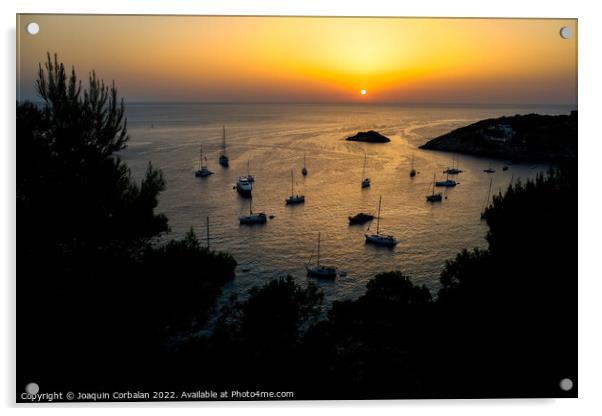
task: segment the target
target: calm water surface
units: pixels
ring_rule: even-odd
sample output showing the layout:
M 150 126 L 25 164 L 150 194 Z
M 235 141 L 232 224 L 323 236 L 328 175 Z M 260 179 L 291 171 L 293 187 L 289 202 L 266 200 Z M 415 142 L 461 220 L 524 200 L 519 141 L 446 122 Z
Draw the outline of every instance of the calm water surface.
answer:
M 428 139 L 480 119 L 533 112 L 549 114 L 569 113 L 570 109 L 562 107 L 357 105 L 229 104 L 133 104 L 126 109 L 131 140 L 122 155 L 137 179 L 141 178 L 149 161 L 162 170 L 168 187 L 161 195 L 158 210 L 169 216 L 171 231 L 166 238 L 180 238 L 192 227 L 204 240 L 206 229 L 206 216 L 210 217 L 210 247 L 232 253 L 238 263 L 236 277 L 226 288 L 223 299 L 279 276 L 290 274 L 299 282 L 306 283 L 305 265 L 316 247 L 318 231 L 322 234 L 321 256 L 324 264 L 334 265 L 349 273 L 333 282 L 317 281 L 328 300 L 353 299 L 364 293 L 367 281 L 378 271 L 401 270 L 410 275 L 415 283 L 424 284 L 434 292 L 439 288 L 438 276 L 445 262 L 463 248 L 485 247 L 486 224 L 479 220 L 492 178 L 494 192 L 504 189 L 512 179 L 527 179 L 548 168 L 537 164 L 514 165 L 502 172 L 503 161 L 458 155 L 459 165 L 464 172 L 457 176 L 458 186 L 444 192 L 443 203 L 430 204 L 425 201 L 435 172 L 441 180 L 443 170 L 452 164 L 453 154 L 416 149 Z M 365 245 L 364 234 L 369 226 L 375 232 L 376 223 L 349 227 L 347 217 L 361 211 L 376 213 L 379 197 L 382 196 L 381 231 L 396 236 L 401 242 L 393 249 Z M 239 175 L 247 174 L 247 165 L 256 179 L 253 192 L 253 209 L 275 217 L 263 226 L 239 226 L 238 217 L 249 211 L 249 200 L 239 196 L 233 188 Z M 366 129 L 374 129 L 392 138 L 389 144 L 370 144 L 344 141 L 345 137 Z M 203 179 L 195 177 L 201 143 L 207 155 L 209 168 L 216 174 Z M 292 168 L 295 176 L 295 189 L 306 196 L 305 205 L 285 206 L 285 199 L 290 193 Z M 229 169 L 218 165 L 222 124 L 226 126 Z M 373 185 L 366 190 L 360 187 L 364 153 L 368 153 L 367 174 Z M 412 155 L 419 175 L 409 178 Z M 307 159 L 308 176 L 301 176 L 304 153 Z M 497 170 L 493 175 L 482 172 L 490 166 Z

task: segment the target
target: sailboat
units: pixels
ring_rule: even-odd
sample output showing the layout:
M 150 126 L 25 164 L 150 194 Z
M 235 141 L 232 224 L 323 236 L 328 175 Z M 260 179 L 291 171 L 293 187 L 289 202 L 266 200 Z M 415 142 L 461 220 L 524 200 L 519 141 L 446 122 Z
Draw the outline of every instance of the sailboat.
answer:
M 449 179 L 449 173 L 447 173 L 446 180 L 444 181 L 437 181 L 435 182 L 435 186 L 440 187 L 455 187 L 457 184 L 455 180 Z
M 490 195 L 491 195 L 492 183 L 492 178 L 491 177 L 490 182 L 487 197 L 483 205 L 480 216 L 481 219 L 485 219 L 485 211 L 489 205 Z
M 370 187 L 371 184 L 370 179 L 365 177 L 366 164 L 367 160 L 367 154 L 365 153 L 363 168 L 362 173 L 362 178 L 361 187 L 364 188 Z
M 225 126 L 223 126 L 222 135 L 222 152 L 220 156 L 219 157 L 219 164 L 224 167 L 228 167 L 229 165 L 229 159 L 226 155 L 226 141 Z
M 411 166 L 410 177 L 415 177 L 416 175 L 416 171 L 414 167 L 414 154 L 412 154 Z
M 427 195 L 426 198 L 427 202 L 441 202 L 442 200 L 442 194 L 440 193 L 435 193 L 435 188 L 436 174 L 434 174 L 432 186 L 432 193 L 431 195 Z
M 195 173 L 195 177 L 206 177 L 214 173 L 208 169 L 206 165 L 202 164 L 204 160 L 206 163 L 206 156 L 204 159 L 203 155 L 202 144 L 200 150 L 199 168 Z
M 304 152 L 304 161 L 302 171 L 301 171 L 303 176 L 306 176 L 308 172 L 306 166 L 306 156 Z
M 367 233 L 365 236 L 365 242 L 378 245 L 391 247 L 395 246 L 398 242 L 392 235 L 381 235 L 379 226 L 380 224 L 380 213 L 381 209 L 382 195 L 379 199 L 379 203 L 377 219 L 377 230 L 376 234 L 368 235 Z
M 250 198 L 249 207 L 249 215 L 245 216 L 240 216 L 239 219 L 240 224 L 250 225 L 257 224 L 263 224 L 267 222 L 267 217 L 265 213 L 253 213 L 252 208 L 252 198 Z
M 320 233 L 318 234 L 317 253 L 317 262 L 315 266 L 310 266 L 309 263 L 311 260 L 311 256 L 306 267 L 307 275 L 311 277 L 324 278 L 328 278 L 332 279 L 336 278 L 337 274 L 337 268 L 332 266 L 325 266 L 320 264 Z
M 291 169 L 291 195 L 287 198 L 286 199 L 286 203 L 287 205 L 304 203 L 305 199 L 304 195 L 295 194 L 294 191 L 294 179 L 293 172 Z
M 447 169 L 443 173 L 455 175 L 463 172 L 463 171 L 459 169 L 459 160 L 457 159 L 452 159 L 452 167 Z

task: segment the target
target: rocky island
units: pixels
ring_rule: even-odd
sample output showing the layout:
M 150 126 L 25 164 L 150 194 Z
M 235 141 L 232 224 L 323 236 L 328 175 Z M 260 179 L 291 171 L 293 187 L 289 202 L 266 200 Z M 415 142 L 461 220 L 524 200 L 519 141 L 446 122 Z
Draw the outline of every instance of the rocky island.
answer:
M 358 141 L 370 143 L 385 143 L 390 142 L 389 138 L 373 130 L 371 130 L 364 132 L 358 132 L 356 135 L 346 138 L 346 140 L 351 141 Z
M 454 152 L 519 161 L 539 161 L 556 162 L 577 158 L 577 111 L 573 111 L 568 115 L 543 115 L 535 114 L 508 116 L 492 119 L 486 119 L 452 131 L 429 141 L 419 148 L 425 149 Z

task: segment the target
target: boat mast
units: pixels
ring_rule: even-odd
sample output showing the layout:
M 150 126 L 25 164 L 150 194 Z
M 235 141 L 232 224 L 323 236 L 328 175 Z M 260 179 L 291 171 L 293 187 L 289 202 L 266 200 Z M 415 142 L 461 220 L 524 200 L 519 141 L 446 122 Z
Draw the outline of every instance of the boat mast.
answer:
M 225 126 L 221 126 L 223 127 L 222 136 L 222 143 L 223 155 L 225 155 L 226 145 L 226 139 L 225 130 Z
M 365 152 L 364 165 L 363 163 L 362 178 L 362 182 L 365 178 L 365 174 L 366 164 L 367 155 Z
M 202 170 L 204 166 L 203 163 L 203 155 L 202 146 L 201 144 L 200 155 L 200 170 Z
M 306 167 L 306 155 L 304 152 L 304 165 L 303 166 L 305 170 Z
M 252 214 L 252 195 L 250 198 L 249 213 L 250 217 Z
M 320 233 L 319 231 L 318 239 L 317 256 L 317 265 L 319 268 L 320 262 Z
M 379 199 L 378 215 L 377 218 L 377 233 L 376 231 L 377 237 L 379 234 L 379 228 L 380 216 L 381 206 L 382 196 L 380 196 Z
M 207 247 L 209 251 L 210 249 L 210 239 L 209 222 L 209 216 L 207 216 L 206 219 L 206 229 L 207 237 L 206 235 L 207 241 Z
M 434 173 L 434 176 L 432 186 L 432 194 L 434 197 L 435 191 L 435 187 L 436 177 L 436 173 Z
M 293 174 L 293 170 L 291 170 L 291 196 L 294 196 L 294 183 Z

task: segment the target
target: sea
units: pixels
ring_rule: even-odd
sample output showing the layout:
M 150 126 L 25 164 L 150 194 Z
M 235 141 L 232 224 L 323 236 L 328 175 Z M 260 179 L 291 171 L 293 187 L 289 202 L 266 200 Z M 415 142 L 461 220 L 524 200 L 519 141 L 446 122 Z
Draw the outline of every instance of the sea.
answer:
M 170 232 L 162 236 L 159 242 L 182 237 L 192 228 L 202 243 L 233 255 L 237 262 L 235 278 L 226 285 L 218 306 L 234 294 L 243 299 L 251 287 L 262 285 L 272 279 L 289 275 L 302 286 L 312 281 L 324 292 L 326 306 L 334 300 L 355 300 L 365 292 L 367 282 L 378 273 L 398 270 L 409 276 L 415 284 L 426 285 L 435 296 L 440 285 L 439 277 L 444 265 L 463 249 L 486 248 L 487 225 L 479 216 L 488 202 L 490 185 L 492 194 L 503 192 L 512 181 L 525 181 L 548 169 L 548 165 L 535 163 L 513 164 L 508 161 L 418 149 L 428 140 L 462 126 L 484 119 L 517 114 L 569 114 L 571 106 L 352 104 L 260 104 L 136 103 L 127 105 L 126 112 L 130 142 L 120 156 L 130 166 L 134 179 L 141 180 L 149 162 L 163 171 L 167 187 L 160 195 L 157 211 L 166 214 L 169 219 Z M 380 232 L 394 236 L 400 241 L 393 249 L 366 244 L 364 234 L 376 232 L 376 220 L 364 225 L 349 226 L 347 217 L 362 212 L 376 214 L 381 197 Z M 265 225 L 239 225 L 239 216 L 249 214 L 250 200 L 239 195 L 234 188 L 238 176 L 254 175 L 252 210 L 272 217 Z M 332 281 L 314 279 L 306 276 L 306 264 L 315 264 L 318 234 L 320 238 L 320 264 L 335 266 L 346 274 Z M 455 164 L 464 172 L 452 177 L 458 184 L 453 188 L 436 188 L 444 195 L 441 203 L 428 203 L 425 198 L 432 190 L 433 178 L 446 179 L 443 171 Z M 345 141 L 347 137 L 366 130 L 375 130 L 389 137 L 392 142 L 379 144 Z M 205 178 L 194 177 L 199 166 L 201 145 L 209 169 L 215 173 Z M 226 153 L 230 161 L 229 168 L 220 167 L 217 160 L 222 149 L 222 126 L 226 133 Z M 291 185 L 295 192 L 306 196 L 304 205 L 287 206 L 284 201 L 291 193 Z M 366 156 L 365 175 L 372 180 L 369 188 L 360 188 Z M 301 175 L 305 158 L 308 175 Z M 418 173 L 410 178 L 412 164 Z M 495 173 L 484 173 L 487 168 L 495 169 Z

